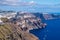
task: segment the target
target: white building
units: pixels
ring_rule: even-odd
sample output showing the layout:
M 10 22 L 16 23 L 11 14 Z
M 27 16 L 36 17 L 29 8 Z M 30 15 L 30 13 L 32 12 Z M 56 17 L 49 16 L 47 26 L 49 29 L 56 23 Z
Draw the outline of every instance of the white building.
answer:
M 2 20 L 0 18 L 0 25 L 3 25 L 4 24 Z
M 0 15 L 0 19 L 1 18 L 4 16 Z
M 3 22 L 0 18 L 0 23 L 2 23 Z
M 2 16 L 2 18 L 6 18 L 11 19 L 9 18 L 15 17 L 16 13 L 17 12 L 10 12 L 12 13 L 7 12 L 9 13 L 4 13 L 0 15 L 0 19 Z
M 27 14 L 23 16 L 25 17 L 23 18 L 30 18 L 35 17 L 35 16 L 31 14 Z

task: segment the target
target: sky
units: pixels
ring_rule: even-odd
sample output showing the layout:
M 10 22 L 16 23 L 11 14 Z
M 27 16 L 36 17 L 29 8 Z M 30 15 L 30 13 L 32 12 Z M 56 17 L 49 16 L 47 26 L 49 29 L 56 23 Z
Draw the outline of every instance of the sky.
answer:
M 9 10 L 18 11 L 22 11 L 35 12 L 60 12 L 60 0 L 0 0 L 0 10 Z

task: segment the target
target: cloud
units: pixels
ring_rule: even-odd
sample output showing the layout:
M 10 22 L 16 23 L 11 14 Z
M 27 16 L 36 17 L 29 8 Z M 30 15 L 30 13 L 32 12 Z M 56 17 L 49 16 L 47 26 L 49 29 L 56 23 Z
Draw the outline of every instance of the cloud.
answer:
M 19 0 L 6 0 L 4 1 L 11 2 L 19 2 Z
M 2 4 L 9 5 L 18 5 L 19 1 L 20 0 L 2 0 L 1 2 L 0 0 L 0 4 L 1 4 L 4 5 Z
M 2 4 L 7 5 L 18 6 L 24 5 L 22 6 L 34 5 L 36 3 L 33 1 L 26 2 L 25 0 L 25 2 L 21 0 L 1 0 L 0 3 L 0 4 L 4 5 Z
M 35 2 L 34 1 L 30 1 L 29 4 L 35 4 Z

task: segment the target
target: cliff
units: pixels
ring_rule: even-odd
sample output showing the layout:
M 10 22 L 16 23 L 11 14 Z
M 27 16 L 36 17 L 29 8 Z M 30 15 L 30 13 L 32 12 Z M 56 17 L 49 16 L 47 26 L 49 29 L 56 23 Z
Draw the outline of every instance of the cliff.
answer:
M 11 22 L 15 24 L 20 27 L 23 31 L 27 31 L 35 29 L 44 28 L 45 28 L 46 24 L 47 23 L 43 23 L 41 19 L 42 18 L 40 18 L 35 15 L 31 13 L 17 13 L 15 17 L 10 19 L 10 23 Z
M 19 13 L 19 12 L 15 15 L 16 16 L 9 19 L 7 18 L 0 18 L 2 21 L 2 23 L 0 25 L 0 36 L 1 34 L 0 38 L 1 40 L 5 39 L 3 40 L 40 40 L 40 39 L 29 32 L 29 30 L 37 29 L 41 28 L 45 28 L 46 24 L 47 23 L 43 23 L 41 19 L 42 18 L 40 18 L 33 14 L 29 13 Z
M 21 29 L 13 24 L 8 23 L 4 23 L 6 24 L 0 25 L 0 39 L 3 40 L 37 40 L 39 39 L 35 36 L 33 34 L 22 31 Z

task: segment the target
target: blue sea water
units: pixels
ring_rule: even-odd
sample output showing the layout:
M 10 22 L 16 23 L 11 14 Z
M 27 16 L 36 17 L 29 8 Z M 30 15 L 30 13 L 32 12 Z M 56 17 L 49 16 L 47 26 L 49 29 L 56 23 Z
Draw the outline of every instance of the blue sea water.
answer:
M 42 29 L 35 29 L 30 31 L 31 33 L 35 35 L 41 40 L 60 40 L 60 19 L 55 19 L 51 20 L 45 20 L 43 21 L 47 23 L 47 24 L 46 28 Z

